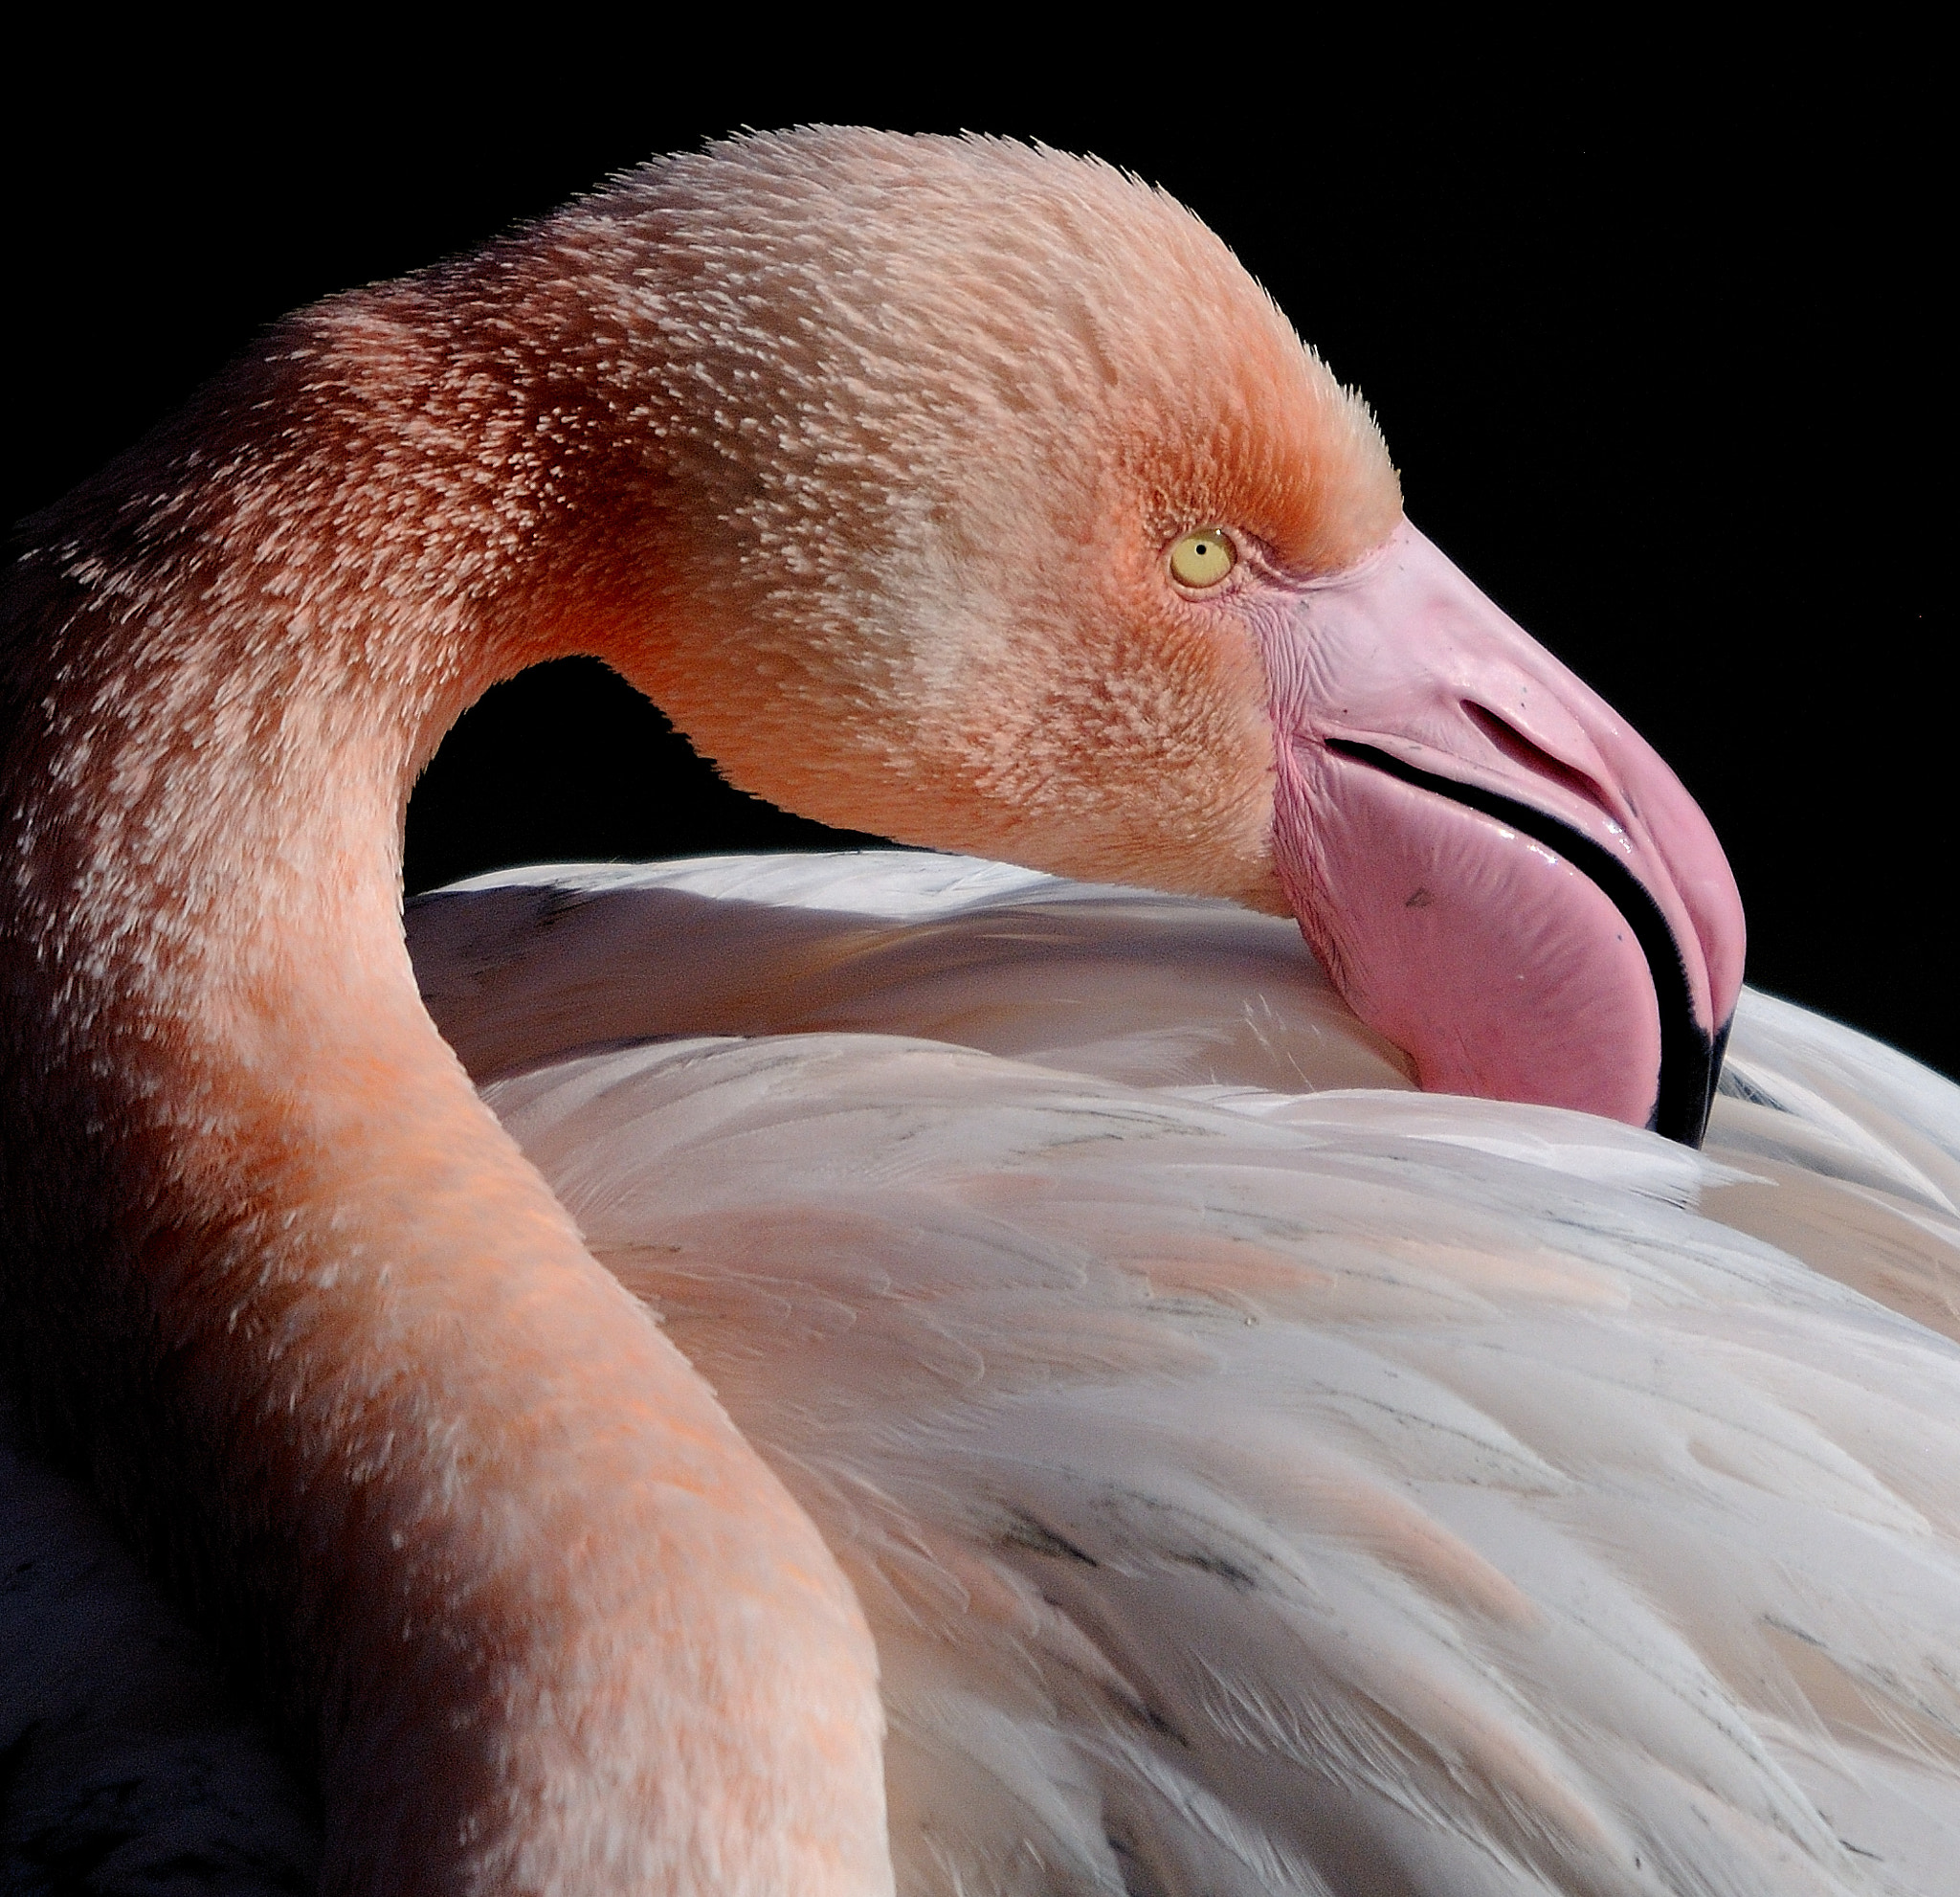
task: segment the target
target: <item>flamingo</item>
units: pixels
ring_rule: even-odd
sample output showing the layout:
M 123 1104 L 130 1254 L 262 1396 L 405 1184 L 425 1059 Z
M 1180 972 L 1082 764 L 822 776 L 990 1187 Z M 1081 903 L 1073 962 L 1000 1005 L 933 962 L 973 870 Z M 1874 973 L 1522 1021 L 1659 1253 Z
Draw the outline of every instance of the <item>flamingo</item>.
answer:
M 318 1776 L 325 1889 L 866 1889 L 998 1884 L 1855 1888 L 1873 1848 L 1844 1841 L 1791 1766 L 1722 1710 L 1657 1740 L 1636 1688 L 1713 1706 L 1707 1653 L 1613 1674 L 1630 1709 L 1583 1771 L 1565 1709 L 1526 1731 L 1487 1717 L 1570 1658 L 1550 1654 L 1586 1613 L 1546 1576 L 1505 1574 L 1464 1522 L 1437 1526 L 1350 1442 L 1314 1450 L 1279 1394 L 1286 1354 L 1234 1372 L 1262 1439 L 1188 1467 L 1151 1529 L 1108 1507 L 1115 1464 L 1088 1491 L 1057 1473 L 1112 1453 L 1217 1391 L 1191 1378 L 1156 1423 L 1097 1414 L 1080 1378 L 963 1467 L 966 1485 L 935 1519 L 915 1432 L 959 1433 L 924 1354 L 926 1417 L 877 1409 L 862 1426 L 894 1457 L 879 1492 L 829 1439 L 840 1410 L 823 1372 L 777 1387 L 743 1372 L 767 1355 L 781 1265 L 872 1338 L 879 1374 L 959 1331 L 1044 1312 L 1149 1386 L 1240 1328 L 1331 1347 L 1401 1295 L 1313 1310 L 1322 1279 L 1187 1237 L 1151 1263 L 1201 1306 L 1177 1345 L 1146 1345 L 1123 1298 L 1028 1302 L 1026 1279 L 989 1269 L 958 1282 L 971 1307 L 918 1328 L 865 1323 L 877 1247 L 715 1185 L 743 1168 L 674 1166 L 627 1237 L 592 1181 L 596 1148 L 668 1115 L 780 1096 L 850 1103 L 814 1118 L 932 1125 L 950 1064 L 965 1144 L 1083 1127 L 1253 1150 L 1291 1207 L 1330 1192 L 1322 1136 L 1269 1086 L 1020 1062 L 1077 1090 L 991 1093 L 957 1034 L 867 1049 L 800 1032 L 781 1045 L 661 1041 L 703 1023 L 638 1009 L 627 1057 L 535 1031 L 520 1059 L 431 987 L 458 1052 L 492 1085 L 480 1096 L 424 1007 L 397 921 L 406 789 L 477 695 L 527 663 L 592 651 L 626 673 L 742 782 L 831 821 L 1291 917 L 1354 1017 L 1348 1071 L 1502 1102 L 1459 1123 L 1394 1123 L 1445 1156 L 1443 1195 L 1495 1192 L 1561 1140 L 1594 1156 L 1568 1168 L 1601 1218 L 1665 1205 L 1639 1267 L 1578 1254 L 1503 1295 L 1655 1310 L 1708 1302 L 1715 1278 L 1749 1279 L 1757 1381 L 1717 1449 L 1688 1443 L 1735 1483 L 1791 1488 L 1790 1469 L 1836 1477 L 1825 1593 L 1884 1547 L 1911 1669 L 1861 1649 L 1836 1698 L 1776 1646 L 1787 1752 L 1906 1721 L 1906 1774 L 1860 1795 L 1940 1838 L 1940 1735 L 1952 1729 L 1927 1631 L 1952 1597 L 1938 1478 L 1882 1451 L 1868 1417 L 1832 1434 L 1789 1388 L 1798 1368 L 1865 1350 L 1898 1392 L 1887 1445 L 1938 1417 L 1951 1352 L 1926 1326 L 1816 1286 L 1757 1245 L 1728 1255 L 1671 1221 L 1699 1191 L 1748 1189 L 1639 1129 L 1699 1140 L 1740 987 L 1741 924 L 1706 824 L 1663 766 L 1403 520 L 1367 413 L 1182 210 L 1102 167 L 990 142 L 788 134 L 663 162 L 480 256 L 320 306 L 38 524 L 9 587 L 8 1381 L 34 1439 L 83 1471 L 121 1530 L 244 1665 Z M 1348 1589 L 1345 1535 L 1422 1598 L 1400 1596 L 1385 1671 L 1306 1698 L 1262 1685 L 1237 1596 Z M 988 1622 L 1035 1672 L 932 1684 L 921 1654 L 952 1623 Z M 1924 1128 L 1888 1145 L 1839 1108 L 1860 1164 L 1950 1213 Z M 1666 1615 L 1615 1596 L 1588 1660 L 1664 1646 Z M 1209 1595 L 1138 1584 L 1124 1633 L 1076 1572 L 1208 1575 Z M 722 1330 L 690 1310 L 702 1232 L 740 1266 Z M 1513 1643 L 1506 1683 L 1436 1603 L 1459 1596 Z M 1481 1451 L 1560 1496 L 1560 1474 L 1507 1423 Z M 1705 1641 L 1761 1667 L 1750 1592 Z M 1737 1351 L 1683 1346 L 1699 1395 L 1733 1373 Z M 1442 1393 L 1402 1415 L 1470 1441 Z M 1594 1393 L 1624 1383 L 1626 1337 L 1590 1366 Z M 1915 1318 L 1939 1310 L 1937 1272 L 1904 1273 Z M 1165 1710 L 1179 1694 L 1210 1707 L 1204 1742 Z M 1326 1640 L 1380 1624 L 1324 1605 Z M 1512 1522 L 1515 1565 L 1552 1546 Z M 1199 1491 L 1255 1498 L 1229 1523 Z

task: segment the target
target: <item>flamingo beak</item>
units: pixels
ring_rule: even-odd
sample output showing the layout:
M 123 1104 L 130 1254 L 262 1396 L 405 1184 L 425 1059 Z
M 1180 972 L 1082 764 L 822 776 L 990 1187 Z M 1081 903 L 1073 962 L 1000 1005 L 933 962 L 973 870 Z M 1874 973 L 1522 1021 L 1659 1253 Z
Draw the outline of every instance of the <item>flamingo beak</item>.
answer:
M 1280 879 L 1305 935 L 1354 1012 L 1412 1056 L 1422 1087 L 1578 1108 L 1650 1127 L 1691 1146 L 1701 1142 L 1742 976 L 1745 922 L 1733 878 L 1708 822 L 1666 765 L 1610 707 L 1482 595 L 1425 537 L 1405 523 L 1360 567 L 1306 590 L 1258 623 L 1277 738 L 1275 851 Z

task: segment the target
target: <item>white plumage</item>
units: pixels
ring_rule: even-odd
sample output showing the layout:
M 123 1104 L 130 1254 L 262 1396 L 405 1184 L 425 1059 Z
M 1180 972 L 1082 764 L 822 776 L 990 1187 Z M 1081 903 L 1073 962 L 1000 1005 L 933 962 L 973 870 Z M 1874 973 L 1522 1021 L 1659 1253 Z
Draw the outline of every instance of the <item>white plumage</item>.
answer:
M 1746 995 L 1705 1154 L 1585 1115 L 1409 1093 L 1394 1054 L 1346 1013 L 1285 921 L 956 859 L 897 854 L 514 872 L 424 900 L 409 929 L 431 1012 L 608 1266 L 652 1304 L 840 1556 L 879 1638 L 900 1888 L 912 1891 L 1941 1892 L 1960 1889 L 1960 1089 L 1852 1033 L 1764 996 Z M 72 1490 L 15 1457 L 1 1467 L 0 1821 L 9 1888 L 65 1888 L 32 1866 L 122 1835 L 93 1889 L 166 1889 L 173 1860 L 214 1888 L 297 1888 L 310 1847 L 304 1801 Z

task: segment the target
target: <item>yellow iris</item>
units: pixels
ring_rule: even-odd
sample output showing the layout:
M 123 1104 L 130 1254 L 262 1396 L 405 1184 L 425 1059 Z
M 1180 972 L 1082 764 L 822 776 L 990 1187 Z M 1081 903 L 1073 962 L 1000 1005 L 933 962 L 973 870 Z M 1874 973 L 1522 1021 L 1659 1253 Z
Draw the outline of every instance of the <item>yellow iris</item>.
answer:
M 1220 583 L 1230 572 L 1236 561 L 1230 540 L 1215 529 L 1202 529 L 1182 535 L 1170 547 L 1169 558 L 1172 574 L 1181 584 L 1197 589 L 1209 588 Z

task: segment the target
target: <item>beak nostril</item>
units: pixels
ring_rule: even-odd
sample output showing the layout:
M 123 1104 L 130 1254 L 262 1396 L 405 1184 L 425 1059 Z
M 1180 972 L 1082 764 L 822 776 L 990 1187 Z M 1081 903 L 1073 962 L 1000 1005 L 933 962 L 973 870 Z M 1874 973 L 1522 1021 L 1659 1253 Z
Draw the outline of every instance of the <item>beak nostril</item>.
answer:
M 1624 826 L 1625 819 L 1593 778 L 1554 757 L 1486 707 L 1467 699 L 1459 702 L 1465 714 L 1510 761 L 1530 771 L 1554 782 L 1595 806 L 1617 826 Z

